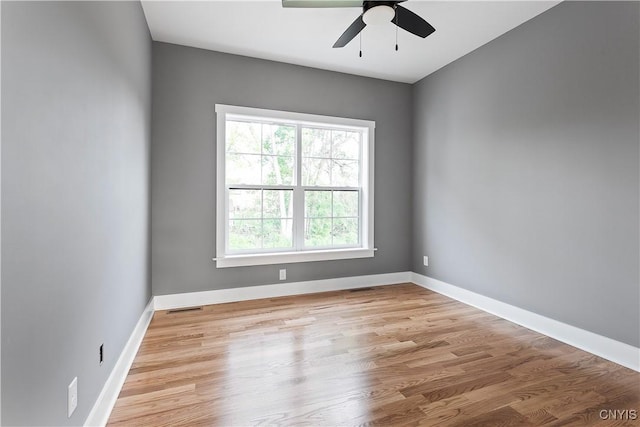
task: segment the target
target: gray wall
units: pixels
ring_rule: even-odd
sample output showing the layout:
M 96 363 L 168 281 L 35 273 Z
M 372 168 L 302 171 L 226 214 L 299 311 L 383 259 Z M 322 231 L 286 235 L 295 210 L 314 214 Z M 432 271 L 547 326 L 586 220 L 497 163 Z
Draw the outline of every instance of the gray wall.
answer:
M 2 418 L 1 411 L 2 407 L 1 378 L 2 378 L 1 373 L 1 327 L 1 307 L 2 285 L 2 245 L 0 244 L 0 425 L 2 425 Z M 2 115 L 0 112 L 0 191 L 1 193 L 2 181 L 2 169 L 1 165 L 2 141 L 2 128 L 1 124 L 2 120 Z M 1 81 L 2 83 L 1 72 L 2 68 L 1 64 L 2 60 L 2 56 L 0 53 L 0 100 L 2 99 L 1 90 L 2 86 Z M 0 225 L 2 222 L 2 199 L 0 196 Z M 0 2 L 0 26 L 2 19 L 2 2 Z M 2 34 L 1 27 L 0 30 L 0 45 L 1 47 Z M 0 227 L 0 242 L 2 241 L 1 225 Z M 1 105 L 0 110 L 1 112 Z
M 153 61 L 153 148 L 151 157 L 152 179 L 152 283 L 154 295 L 276 283 L 281 265 L 217 269 L 211 258 L 215 256 L 215 104 L 219 103 L 372 120 L 376 120 L 375 243 L 378 248 L 375 258 L 298 264 L 286 264 L 288 282 L 401 271 L 408 271 L 410 263 L 410 199 L 411 85 L 402 84 L 168 44 L 154 42 Z
M 148 213 L 151 65 L 151 41 L 139 2 L 26 3 L 3 2 L 2 21 L 2 256 L 2 422 L 7 425 L 82 425 L 150 297 L 148 254 Z M 73 416 L 67 419 L 67 385 L 78 376 L 79 405 Z M 98 350 L 100 343 L 105 343 L 106 361 L 99 367 Z
M 565 2 L 422 80 L 415 86 L 413 168 L 415 202 L 413 212 L 413 270 L 511 304 L 632 345 L 640 346 L 639 225 L 639 27 L 640 3 Z M 423 267 L 421 258 L 430 255 L 430 267 Z

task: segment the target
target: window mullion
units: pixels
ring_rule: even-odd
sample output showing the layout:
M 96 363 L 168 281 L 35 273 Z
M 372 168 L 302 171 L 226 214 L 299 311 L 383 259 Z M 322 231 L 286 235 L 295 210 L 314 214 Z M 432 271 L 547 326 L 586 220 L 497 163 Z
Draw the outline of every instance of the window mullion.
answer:
M 342 187 L 320 186 L 303 186 L 302 188 L 303 190 L 316 191 L 361 191 L 361 187 Z
M 368 224 L 369 219 L 364 216 L 365 209 L 364 203 L 364 193 L 368 187 L 368 183 L 365 183 L 365 179 L 368 174 L 365 174 L 365 165 L 363 162 L 365 154 L 365 144 L 369 142 L 364 140 L 362 132 L 359 136 L 359 160 L 358 164 L 359 170 L 358 185 L 359 183 L 358 200 L 358 244 L 363 245 L 364 241 L 365 225 Z
M 330 231 L 331 239 L 331 244 L 333 247 L 334 243 L 334 215 L 335 217 L 334 210 L 334 190 L 331 190 L 331 227 Z
M 264 190 L 260 190 L 261 207 L 260 212 L 261 213 L 260 217 L 261 221 L 260 220 L 261 239 L 260 237 L 261 246 L 260 250 L 264 250 Z
M 293 190 L 295 186 L 289 185 L 263 185 L 241 184 L 230 184 L 232 185 L 227 185 L 227 189 L 232 190 Z
M 225 185 L 224 192 L 224 214 L 223 212 L 224 218 L 224 252 L 225 254 L 229 252 L 229 232 L 230 228 L 229 205 L 229 190 Z
M 302 188 L 302 129 L 299 123 L 296 127 L 296 158 L 295 162 L 296 178 L 293 196 L 294 205 L 293 214 L 294 240 L 294 249 L 298 251 L 302 250 L 304 241 L 304 191 Z

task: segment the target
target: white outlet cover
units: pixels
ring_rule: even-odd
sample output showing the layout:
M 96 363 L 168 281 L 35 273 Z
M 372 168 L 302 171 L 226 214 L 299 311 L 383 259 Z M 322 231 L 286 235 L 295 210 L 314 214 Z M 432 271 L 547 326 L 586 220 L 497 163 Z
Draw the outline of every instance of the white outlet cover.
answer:
M 423 262 L 424 266 L 428 266 L 428 256 L 424 256 L 423 258 Z
M 68 417 L 71 417 L 77 406 L 78 402 L 77 381 L 77 377 L 75 377 L 68 387 Z
M 286 280 L 286 269 L 280 269 L 279 272 L 279 279 L 282 280 Z

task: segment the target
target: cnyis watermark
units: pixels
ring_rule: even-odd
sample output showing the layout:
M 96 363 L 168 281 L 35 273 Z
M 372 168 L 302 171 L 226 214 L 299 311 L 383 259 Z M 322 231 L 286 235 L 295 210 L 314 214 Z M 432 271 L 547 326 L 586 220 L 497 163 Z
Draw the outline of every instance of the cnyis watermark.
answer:
M 600 419 L 605 420 L 634 420 L 638 419 L 638 411 L 634 409 L 603 409 L 599 411 L 599 415 Z

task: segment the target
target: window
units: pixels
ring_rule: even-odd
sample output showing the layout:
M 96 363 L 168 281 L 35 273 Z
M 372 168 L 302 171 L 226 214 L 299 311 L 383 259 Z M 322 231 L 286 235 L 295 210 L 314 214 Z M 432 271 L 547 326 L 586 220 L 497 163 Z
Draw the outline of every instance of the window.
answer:
M 369 121 L 223 105 L 217 104 L 216 108 L 217 120 L 217 267 L 224 267 L 369 257 L 373 257 L 373 160 L 374 122 Z

